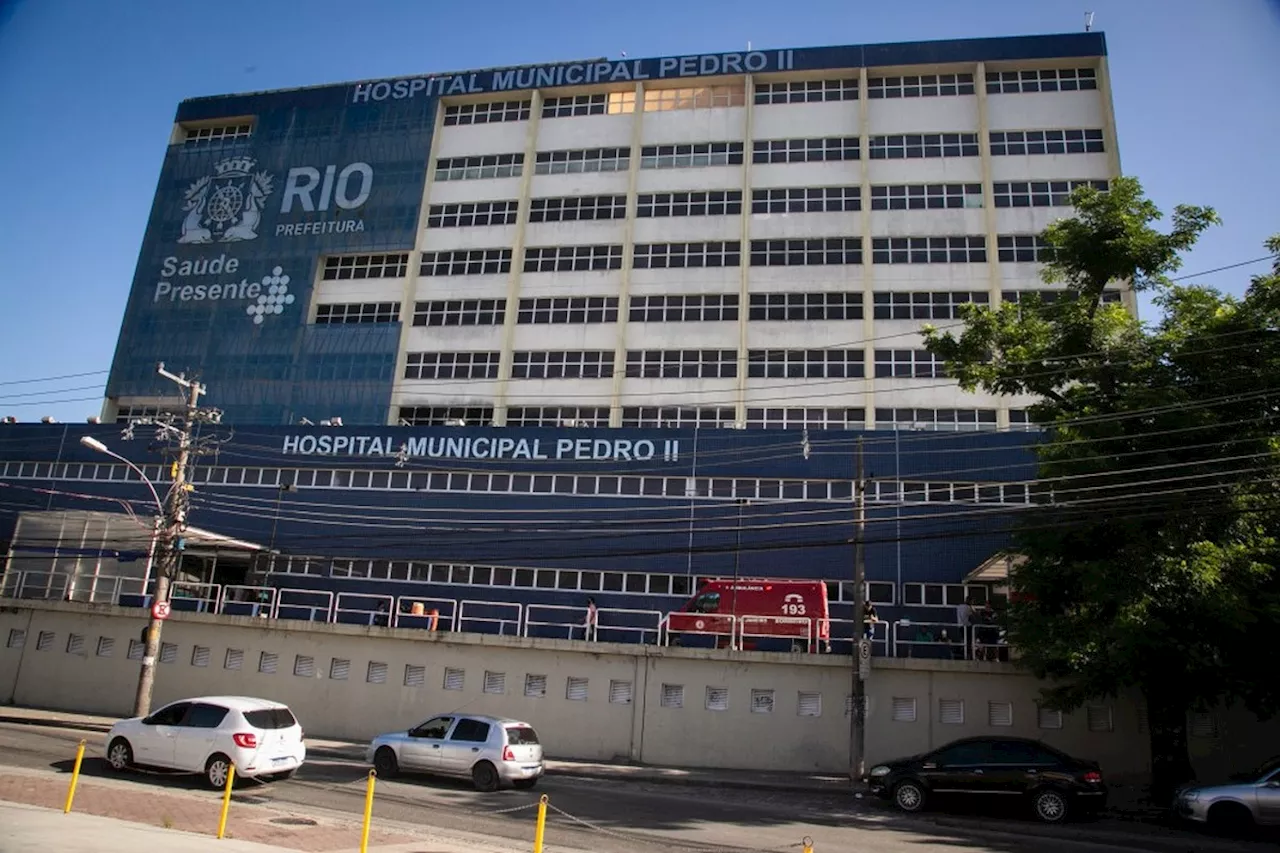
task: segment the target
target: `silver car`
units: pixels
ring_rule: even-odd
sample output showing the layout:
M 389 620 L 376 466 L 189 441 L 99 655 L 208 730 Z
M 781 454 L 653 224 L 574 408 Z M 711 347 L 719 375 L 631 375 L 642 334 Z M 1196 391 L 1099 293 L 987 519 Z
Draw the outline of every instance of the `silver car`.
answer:
M 1184 819 L 1225 829 L 1243 830 L 1253 825 L 1266 826 L 1280 826 L 1280 757 L 1274 757 L 1250 773 L 1237 775 L 1230 783 L 1212 786 L 1190 786 L 1178 791 L 1175 808 L 1178 816 Z
M 535 731 L 529 724 L 517 720 L 475 715 L 444 715 L 432 718 L 408 730 L 381 735 L 375 738 L 367 749 L 366 760 L 373 764 L 380 777 L 392 777 L 403 771 L 418 772 L 471 779 L 479 791 L 493 791 L 506 784 L 523 789 L 533 788 L 544 771 L 542 747 Z

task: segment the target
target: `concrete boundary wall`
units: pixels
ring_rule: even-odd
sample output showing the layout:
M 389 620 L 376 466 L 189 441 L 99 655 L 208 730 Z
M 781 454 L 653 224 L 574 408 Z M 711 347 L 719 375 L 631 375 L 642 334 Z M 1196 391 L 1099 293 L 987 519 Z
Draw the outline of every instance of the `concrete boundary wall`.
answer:
M 848 768 L 850 670 L 849 657 L 667 648 L 334 625 L 177 613 L 165 625 L 153 707 L 193 695 L 250 694 L 287 702 L 313 736 L 358 740 L 411 725 L 437 713 L 464 711 L 517 717 L 537 727 L 550 757 L 589 760 L 626 760 L 662 765 L 843 773 Z M 965 661 L 877 659 L 868 686 L 868 762 L 922 752 L 959 737 L 987 734 L 1035 737 L 1075 755 L 1097 759 L 1111 778 L 1141 778 L 1150 764 L 1136 703 L 1109 699 L 1069 715 L 1041 714 L 1036 704 L 1039 682 L 1006 664 Z M 0 702 L 121 716 L 130 711 L 138 672 L 139 636 L 146 623 L 142 610 L 59 602 L 12 602 L 0 609 Z

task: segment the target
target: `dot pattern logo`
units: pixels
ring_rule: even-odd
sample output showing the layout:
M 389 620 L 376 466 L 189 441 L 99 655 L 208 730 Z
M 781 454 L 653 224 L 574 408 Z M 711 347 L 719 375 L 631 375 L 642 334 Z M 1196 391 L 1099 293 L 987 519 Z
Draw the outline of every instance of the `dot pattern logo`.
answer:
M 282 266 L 276 266 L 269 275 L 262 276 L 261 282 L 264 292 L 258 296 L 256 304 L 247 307 L 247 314 L 251 316 L 254 324 L 261 325 L 267 315 L 277 315 L 282 314 L 285 306 L 295 302 L 295 296 L 288 292 L 290 277 L 283 272 Z

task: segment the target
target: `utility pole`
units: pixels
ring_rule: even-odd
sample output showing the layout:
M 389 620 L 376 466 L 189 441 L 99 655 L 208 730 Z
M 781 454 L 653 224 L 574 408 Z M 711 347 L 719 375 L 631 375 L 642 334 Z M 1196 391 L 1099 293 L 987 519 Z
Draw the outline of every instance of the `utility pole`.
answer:
M 852 673 L 849 771 L 852 785 L 856 788 L 861 785 L 865 772 L 865 724 L 866 710 L 865 687 L 865 671 L 870 669 L 870 640 L 864 636 L 864 612 L 866 605 L 866 579 L 864 544 L 865 524 L 865 486 L 863 450 L 863 441 L 860 435 L 856 441 L 855 459 L 856 471 L 854 486 L 855 517 L 854 556 L 854 641 L 852 651 Z
M 153 603 L 169 603 L 171 581 L 177 572 L 181 551 L 181 537 L 186 528 L 188 504 L 188 470 L 193 450 L 193 430 L 198 420 L 218 420 L 205 416 L 198 408 L 199 397 L 206 391 L 204 386 L 179 374 L 168 373 L 161 362 L 156 368 L 159 375 L 174 382 L 182 388 L 184 407 L 180 427 L 162 424 L 162 432 L 177 441 L 176 459 L 172 467 L 173 484 L 168 493 L 158 542 L 159 556 Z M 145 716 L 149 713 L 155 677 L 155 670 L 164 620 L 157 617 L 157 610 L 153 607 L 146 638 L 134 705 L 134 716 Z

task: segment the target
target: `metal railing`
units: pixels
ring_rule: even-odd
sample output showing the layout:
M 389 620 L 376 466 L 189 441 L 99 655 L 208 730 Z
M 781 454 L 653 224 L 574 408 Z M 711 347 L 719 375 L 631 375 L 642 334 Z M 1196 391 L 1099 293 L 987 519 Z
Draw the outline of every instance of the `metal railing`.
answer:
M 585 628 L 587 607 L 578 606 L 449 599 L 232 584 L 223 585 L 175 581 L 174 609 L 225 615 L 432 630 L 467 632 L 614 642 L 669 644 L 681 634 L 727 639 L 728 647 L 740 650 L 747 639 L 807 640 L 814 637 L 818 621 L 826 622 L 826 632 L 816 631 L 818 642 L 809 644 L 809 652 L 847 655 L 853 652 L 853 632 L 861 627 L 849 619 L 746 615 L 705 614 L 622 608 L 597 608 L 595 629 L 588 638 Z M 1005 661 L 1011 653 L 1003 629 L 998 625 L 900 621 L 872 623 L 872 655 Z M 59 600 L 119 604 L 123 598 L 136 596 L 143 607 L 149 603 L 140 578 L 123 576 L 71 576 L 63 572 L 29 571 L 6 574 L 0 584 L 0 598 Z

